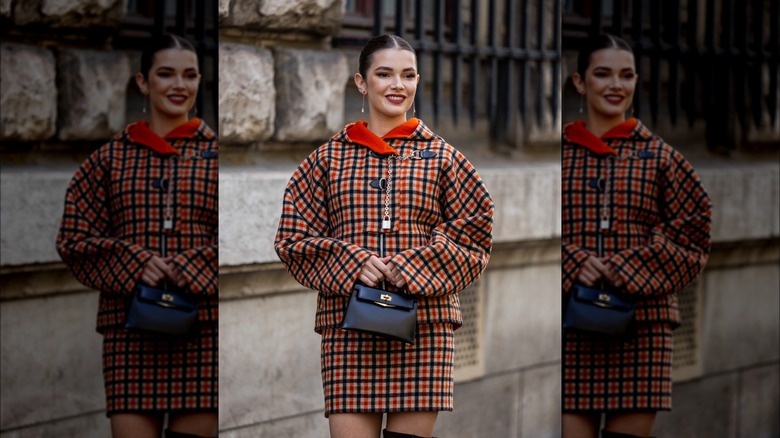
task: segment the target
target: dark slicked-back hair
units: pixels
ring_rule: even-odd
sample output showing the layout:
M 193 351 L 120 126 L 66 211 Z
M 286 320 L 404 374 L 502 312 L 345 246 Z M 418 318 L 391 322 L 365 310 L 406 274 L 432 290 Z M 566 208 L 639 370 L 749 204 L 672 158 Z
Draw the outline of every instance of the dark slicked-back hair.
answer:
M 165 34 L 152 40 L 142 53 L 141 58 L 141 72 L 146 80 L 148 80 L 148 75 L 154 60 L 154 56 L 160 51 L 174 48 L 191 51 L 197 54 L 197 52 L 189 41 L 179 36 L 172 34 Z
M 368 70 L 373 60 L 374 53 L 383 49 L 396 49 L 407 50 L 413 53 L 416 53 L 409 43 L 401 37 L 394 35 L 385 34 L 371 38 L 362 49 L 359 59 L 359 72 L 363 79 L 366 79 Z
M 585 78 L 585 73 L 590 63 L 591 55 L 596 51 L 608 48 L 612 48 L 620 50 L 625 50 L 633 54 L 633 51 L 629 44 L 624 40 L 615 36 L 606 34 L 602 34 L 597 37 L 590 39 L 579 53 L 577 61 L 577 71 L 582 78 Z

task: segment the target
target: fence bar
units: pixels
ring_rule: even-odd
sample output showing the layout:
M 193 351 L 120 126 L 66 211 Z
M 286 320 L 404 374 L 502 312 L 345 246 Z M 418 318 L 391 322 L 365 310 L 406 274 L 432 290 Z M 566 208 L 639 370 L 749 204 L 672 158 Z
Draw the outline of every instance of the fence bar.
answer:
M 553 126 L 555 126 L 560 122 L 559 117 L 559 113 L 561 106 L 562 93 L 560 61 L 560 54 L 562 53 L 561 39 L 561 20 L 557 17 L 561 17 L 561 0 L 555 0 L 553 15 L 553 49 L 559 56 L 554 59 L 552 65 L 552 78 L 553 76 L 551 107 Z
M 480 94 L 480 79 L 479 75 L 480 65 L 480 57 L 476 54 L 472 54 L 470 61 L 469 107 L 470 124 L 473 129 L 476 125 L 478 104 L 478 97 Z M 471 26 L 470 43 L 472 47 L 476 48 L 478 44 L 479 30 L 479 0 L 471 0 L 470 16 Z
M 537 62 L 537 84 L 536 115 L 535 119 L 538 128 L 542 127 L 544 111 L 544 80 L 545 62 L 541 60 Z M 544 51 L 545 10 L 547 2 L 537 2 L 537 49 L 540 53 Z
M 458 124 L 459 120 L 460 110 L 462 102 L 462 88 L 461 71 L 463 56 L 460 50 L 452 57 L 451 64 L 452 69 L 451 98 L 451 107 L 454 124 Z M 451 5 L 453 6 L 454 24 L 452 31 L 452 39 L 454 43 L 458 48 L 462 48 L 462 28 L 463 22 L 461 9 L 462 7 L 461 0 L 451 0 Z
M 406 22 L 405 3 L 407 2 L 404 0 L 396 0 L 395 21 L 395 34 L 401 38 L 405 38 Z
M 632 34 L 632 38 L 634 42 L 633 48 L 635 53 L 635 65 L 637 73 L 641 75 L 642 73 L 642 68 L 644 51 L 644 47 L 642 43 L 642 0 L 633 0 Z M 636 117 L 640 117 L 641 111 L 642 91 L 641 87 L 634 92 L 633 107 L 632 113 Z
M 424 0 L 416 0 L 415 5 L 415 36 L 417 48 L 417 69 L 421 79 L 415 97 L 414 112 L 417 117 L 420 117 L 424 110 L 424 104 L 425 78 L 423 74 L 423 52 L 422 47 L 424 43 L 425 36 L 424 17 Z
M 613 0 L 613 7 L 612 28 L 611 33 L 614 35 L 622 38 L 623 33 L 624 29 L 624 11 L 623 7 L 624 3 L 623 0 Z
M 384 27 L 383 23 L 384 13 L 384 0 L 374 0 L 374 9 L 373 36 L 378 36 L 384 34 Z
M 667 4 L 672 3 L 671 11 L 668 12 L 671 23 L 668 23 L 671 43 L 671 52 L 669 60 L 668 107 L 672 126 L 676 126 L 677 122 L 678 99 L 679 93 L 679 62 L 681 50 L 680 49 L 680 0 L 665 3 Z
M 437 50 L 433 56 L 433 73 L 434 77 L 433 92 L 433 100 L 434 122 L 438 124 L 441 107 L 441 103 L 443 91 L 443 83 L 442 66 L 443 54 L 441 50 Z M 441 47 L 444 41 L 444 9 L 443 0 L 435 0 L 434 23 L 435 42 L 437 47 Z
M 492 121 L 495 119 L 497 112 L 498 88 L 498 59 L 495 57 L 490 57 L 489 82 L 488 105 L 488 119 Z M 488 42 L 489 49 L 495 49 L 497 45 L 497 13 L 496 0 L 489 0 Z M 491 136 L 496 135 L 491 129 Z M 491 128 L 494 126 L 491 122 Z
M 660 67 L 661 47 L 661 10 L 662 2 L 652 2 L 650 6 L 650 13 L 651 41 L 652 47 L 650 52 L 651 56 L 650 63 L 650 80 L 649 99 L 652 123 L 657 124 L 660 101 L 661 87 Z
M 777 123 L 778 77 L 780 73 L 778 70 L 778 64 L 780 57 L 780 37 L 778 29 L 780 26 L 780 4 L 776 1 L 770 1 L 770 19 L 769 58 L 769 77 L 770 79 L 768 101 L 768 108 L 772 127 Z

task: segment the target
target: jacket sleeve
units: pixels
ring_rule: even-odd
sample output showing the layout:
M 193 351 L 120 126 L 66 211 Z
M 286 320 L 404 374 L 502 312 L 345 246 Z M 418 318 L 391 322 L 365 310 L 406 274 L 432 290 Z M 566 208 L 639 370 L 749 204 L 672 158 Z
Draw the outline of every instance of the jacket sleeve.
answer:
M 562 262 L 561 266 L 562 274 L 562 289 L 564 293 L 569 293 L 578 276 L 584 261 L 593 254 L 589 251 L 572 244 L 564 242 L 562 245 Z
M 142 275 L 145 264 L 154 254 L 138 245 L 110 236 L 111 215 L 107 200 L 110 172 L 99 159 L 99 151 L 95 151 L 76 172 L 67 189 L 63 215 L 56 243 L 56 248 L 60 256 L 77 279 L 86 286 L 110 294 L 130 294 Z
M 313 152 L 299 167 L 293 175 L 286 188 L 283 200 L 282 213 L 275 240 L 275 250 L 290 274 L 302 285 L 328 295 L 350 295 L 362 267 L 373 253 L 354 244 L 329 237 L 327 175 L 325 163 L 317 159 L 317 152 Z
M 670 158 L 662 172 L 660 180 L 661 190 L 659 197 L 661 215 L 664 219 L 652 229 L 646 245 L 627 249 L 613 254 L 609 261 L 618 269 L 621 279 L 625 282 L 627 292 L 631 294 L 654 296 L 676 293 L 697 277 L 705 265 L 709 255 L 711 244 L 710 238 L 712 207 L 711 201 L 693 168 L 677 151 L 673 151 Z
M 185 279 L 188 285 L 188 289 L 192 294 L 204 296 L 216 296 L 218 293 L 218 253 L 217 238 L 215 237 L 212 245 L 202 247 L 192 248 L 181 252 L 172 259 L 172 263 L 178 267 Z
M 470 162 L 460 152 L 455 151 L 453 158 L 443 169 L 440 181 L 441 201 L 444 221 L 433 229 L 429 243 L 425 246 L 408 249 L 393 256 L 392 260 L 399 269 L 407 284 L 407 292 L 414 295 L 435 296 L 454 294 L 464 289 L 479 278 L 488 263 L 492 246 L 492 224 L 494 207 L 493 202 L 483 182 Z

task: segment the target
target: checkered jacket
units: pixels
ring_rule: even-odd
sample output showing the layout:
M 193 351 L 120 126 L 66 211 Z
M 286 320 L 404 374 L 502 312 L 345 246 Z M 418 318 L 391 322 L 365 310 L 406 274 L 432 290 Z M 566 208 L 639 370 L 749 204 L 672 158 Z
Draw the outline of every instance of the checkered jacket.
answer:
M 564 295 L 569 292 L 586 257 L 597 254 L 597 234 L 599 229 L 601 204 L 600 195 L 605 186 L 605 178 L 609 175 L 611 187 L 608 208 L 611 225 L 604 238 L 604 254 L 617 269 L 628 294 L 638 297 L 636 321 L 669 322 L 678 326 L 680 318 L 676 293 L 697 277 L 704 267 L 710 253 L 711 202 L 694 170 L 681 154 L 638 122 L 627 136 L 603 139 L 604 143 L 615 151 L 616 155 L 598 154 L 571 140 L 572 123 L 564 129 L 562 167 L 562 283 Z
M 175 255 L 172 262 L 182 271 L 191 294 L 202 296 L 199 313 L 200 322 L 217 322 L 218 264 L 217 250 L 218 210 L 218 148 L 215 133 L 200 120 L 188 138 L 165 138 L 169 144 L 180 151 L 181 155 L 160 153 L 132 137 L 129 132 L 132 125 L 90 155 L 76 172 L 67 189 L 64 210 L 56 245 L 59 254 L 76 278 L 86 286 L 100 291 L 97 330 L 123 325 L 126 311 L 133 288 L 139 281 L 145 264 L 154 255 L 160 255 L 163 223 L 164 189 L 172 181 L 174 231 L 166 236 L 168 255 Z
M 457 294 L 477 279 L 488 263 L 491 248 L 493 203 L 482 181 L 471 163 L 458 151 L 419 122 L 411 134 L 400 138 L 385 137 L 385 141 L 402 156 L 417 152 L 419 159 L 395 160 L 390 161 L 349 136 L 349 126 L 311 154 L 294 173 L 284 193 L 283 208 L 274 248 L 292 276 L 304 286 L 319 291 L 315 330 L 339 327 L 350 295 L 361 268 L 371 255 L 379 255 L 379 239 L 385 204 L 385 191 L 381 179 L 387 177 L 388 164 L 393 168 L 391 205 L 392 231 L 386 234 L 386 256 L 391 256 L 407 283 L 406 292 L 418 297 L 418 323 L 452 323 L 456 328 L 463 324 Z

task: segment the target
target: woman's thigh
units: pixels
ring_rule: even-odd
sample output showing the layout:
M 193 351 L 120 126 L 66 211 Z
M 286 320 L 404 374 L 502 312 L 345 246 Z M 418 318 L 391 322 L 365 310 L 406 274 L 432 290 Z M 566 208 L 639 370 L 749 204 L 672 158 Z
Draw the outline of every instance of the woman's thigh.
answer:
M 594 414 L 564 413 L 562 416 L 562 436 L 565 438 L 597 438 L 600 419 L 600 414 Z
M 172 431 L 191 434 L 206 437 L 216 436 L 217 420 L 217 412 L 194 412 L 171 414 L 169 420 L 168 429 Z
M 162 424 L 162 415 L 139 413 L 115 413 L 110 416 L 111 429 L 113 438 L 159 438 L 161 434 Z
M 386 429 L 390 431 L 416 435 L 426 437 L 432 436 L 437 418 L 438 412 L 434 411 L 427 411 L 425 412 L 408 412 L 388 413 Z
M 328 417 L 331 438 L 378 438 L 381 432 L 382 418 L 382 414 L 364 413 L 331 413 Z
M 605 429 L 614 432 L 618 432 L 643 436 L 649 436 L 652 432 L 653 425 L 657 414 L 657 411 L 645 411 L 643 412 L 632 412 L 607 414 L 606 419 Z

